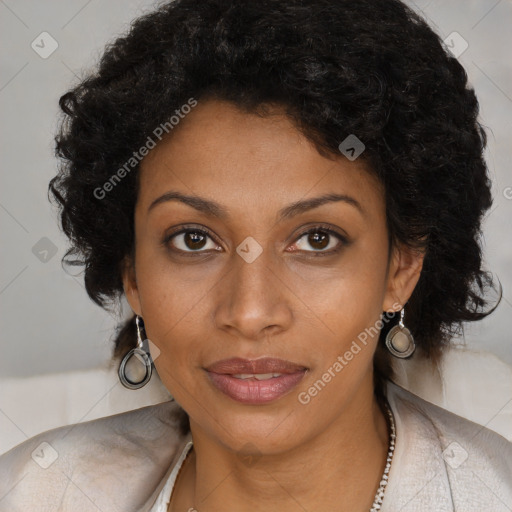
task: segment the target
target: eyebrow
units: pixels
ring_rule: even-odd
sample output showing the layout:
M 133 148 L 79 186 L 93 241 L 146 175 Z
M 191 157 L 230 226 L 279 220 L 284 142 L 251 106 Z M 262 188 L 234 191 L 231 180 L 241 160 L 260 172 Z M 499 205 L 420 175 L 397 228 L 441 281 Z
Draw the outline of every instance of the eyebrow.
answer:
M 229 215 L 227 209 L 218 203 L 208 199 L 197 196 L 186 195 L 176 191 L 169 191 L 156 199 L 151 203 L 148 209 L 148 213 L 159 204 L 175 200 L 186 204 L 203 213 L 223 220 L 227 219 Z M 320 206 L 332 202 L 344 202 L 353 206 L 364 216 L 365 212 L 360 203 L 353 197 L 343 194 L 331 194 L 333 193 L 313 198 L 294 202 L 282 209 L 278 213 L 278 219 L 282 221 Z

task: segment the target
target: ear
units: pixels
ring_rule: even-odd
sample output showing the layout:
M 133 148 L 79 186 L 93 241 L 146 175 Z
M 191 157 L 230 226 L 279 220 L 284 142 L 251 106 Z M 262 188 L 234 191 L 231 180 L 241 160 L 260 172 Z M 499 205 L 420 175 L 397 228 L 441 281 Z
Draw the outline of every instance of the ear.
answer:
M 121 272 L 125 296 L 131 308 L 135 314 L 142 316 L 140 300 L 136 279 L 134 259 L 130 256 L 126 256 L 121 265 Z
M 418 281 L 421 273 L 424 257 L 424 252 L 402 245 L 393 248 L 388 270 L 387 282 L 387 286 L 382 310 L 387 312 L 400 311 L 411 296 Z

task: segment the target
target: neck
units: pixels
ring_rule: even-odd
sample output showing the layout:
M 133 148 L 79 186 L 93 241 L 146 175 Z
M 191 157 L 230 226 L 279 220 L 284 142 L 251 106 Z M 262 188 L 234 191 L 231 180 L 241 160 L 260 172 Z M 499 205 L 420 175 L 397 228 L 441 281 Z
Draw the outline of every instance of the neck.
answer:
M 342 502 L 344 510 L 370 510 L 386 464 L 389 436 L 385 410 L 381 410 L 371 388 L 370 394 L 358 393 L 344 411 L 343 415 L 320 434 L 286 452 L 275 454 L 257 454 L 249 463 L 207 435 L 198 424 L 191 420 L 191 429 L 194 446 L 177 481 L 169 510 L 174 511 L 195 510 L 199 512 L 235 511 L 240 512 L 254 512 L 278 509 L 282 512 L 339 510 Z

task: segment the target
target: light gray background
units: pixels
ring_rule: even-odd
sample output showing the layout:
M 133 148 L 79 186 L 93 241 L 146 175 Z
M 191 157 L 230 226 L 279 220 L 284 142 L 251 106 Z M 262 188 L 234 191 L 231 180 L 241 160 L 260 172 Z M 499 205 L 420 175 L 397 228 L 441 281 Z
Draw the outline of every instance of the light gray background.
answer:
M 76 80 L 82 70 L 90 69 L 97 61 L 105 44 L 127 29 L 131 20 L 152 8 L 154 1 L 130 0 L 70 0 L 64 1 L 0 0 L 1 75 L 0 80 L 2 183 L 0 195 L 1 264 L 0 269 L 0 376 L 26 376 L 94 367 L 109 359 L 116 317 L 100 309 L 86 296 L 82 276 L 68 276 L 62 268 L 60 261 L 68 245 L 58 228 L 56 214 L 48 202 L 46 194 L 48 182 L 55 174 L 57 162 L 53 155 L 53 138 L 56 128 L 59 98 Z M 486 266 L 500 278 L 504 291 L 503 301 L 495 313 L 480 323 L 467 326 L 465 339 L 470 347 L 490 351 L 512 365 L 512 227 L 512 173 L 510 167 L 512 160 L 512 63 L 510 59 L 512 10 L 511 0 L 491 0 L 419 1 L 408 3 L 422 13 L 443 39 L 456 31 L 469 43 L 468 49 L 459 57 L 480 100 L 482 123 L 490 129 L 487 159 L 493 182 L 495 202 L 484 223 Z M 45 30 L 58 42 L 58 49 L 47 59 L 41 58 L 31 47 L 31 43 Z M 56 246 L 56 253 L 43 263 L 34 253 L 33 248 L 45 236 Z

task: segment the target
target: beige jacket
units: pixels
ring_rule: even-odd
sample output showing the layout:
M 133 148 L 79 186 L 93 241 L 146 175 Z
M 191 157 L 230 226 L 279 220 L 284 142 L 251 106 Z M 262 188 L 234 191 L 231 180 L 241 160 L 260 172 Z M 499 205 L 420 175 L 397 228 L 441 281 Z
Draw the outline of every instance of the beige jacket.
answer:
M 0 457 L 0 512 L 146 512 L 150 510 L 191 435 L 180 436 L 173 413 L 178 407 L 174 400 L 121 414 L 51 430 L 25 441 Z M 498 434 L 432 404 L 389 381 L 387 389 L 388 398 L 395 417 L 397 439 L 393 461 L 381 512 L 455 511 L 460 512 L 507 512 L 512 510 L 512 444 Z

